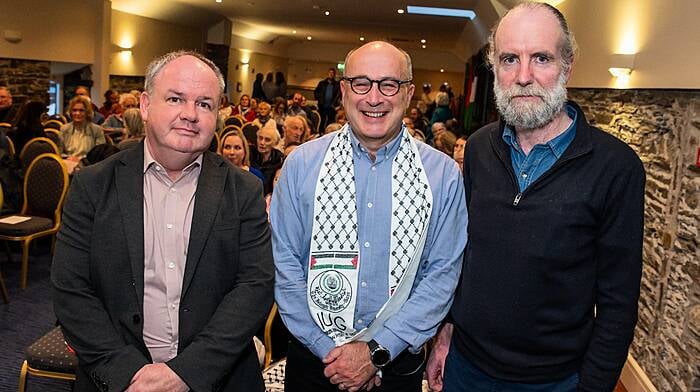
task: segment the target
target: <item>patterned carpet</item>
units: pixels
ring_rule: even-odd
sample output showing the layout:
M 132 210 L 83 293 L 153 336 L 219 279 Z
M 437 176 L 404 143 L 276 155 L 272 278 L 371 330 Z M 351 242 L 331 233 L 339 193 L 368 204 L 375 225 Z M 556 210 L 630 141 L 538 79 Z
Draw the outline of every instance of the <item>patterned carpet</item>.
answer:
M 28 287 L 24 290 L 19 289 L 20 264 L 21 254 L 15 244 L 10 245 L 13 251 L 13 262 L 8 261 L 4 248 L 4 244 L 0 244 L 0 264 L 10 296 L 10 304 L 4 304 L 0 296 L 0 367 L 0 391 L 17 391 L 20 370 L 24 357 L 24 351 L 32 343 L 47 332 L 52 329 L 56 320 L 53 312 L 49 276 L 50 263 L 49 246 L 50 242 L 46 240 L 40 240 L 31 248 Z M 31 392 L 46 391 L 70 391 L 70 384 L 65 381 L 34 378 L 30 376 L 27 383 L 27 391 Z

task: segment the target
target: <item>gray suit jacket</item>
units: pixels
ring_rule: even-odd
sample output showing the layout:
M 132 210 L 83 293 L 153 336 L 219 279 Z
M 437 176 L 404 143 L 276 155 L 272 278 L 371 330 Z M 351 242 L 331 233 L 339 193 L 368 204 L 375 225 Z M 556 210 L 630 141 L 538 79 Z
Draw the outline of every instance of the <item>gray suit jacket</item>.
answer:
M 81 170 L 73 179 L 63 213 L 63 224 L 58 234 L 52 269 L 52 279 L 55 310 L 67 341 L 77 352 L 80 367 L 76 382 L 76 391 L 120 391 L 128 387 L 130 379 L 142 366 L 152 361 L 142 338 L 144 277 L 143 210 L 143 143 L 135 148 L 121 152 L 98 164 Z M 179 354 L 167 364 L 195 391 L 263 391 L 262 381 L 251 337 L 261 326 L 272 304 L 274 271 L 270 241 L 270 234 L 260 180 L 254 176 L 234 167 L 213 153 L 205 152 L 197 188 L 179 311 Z

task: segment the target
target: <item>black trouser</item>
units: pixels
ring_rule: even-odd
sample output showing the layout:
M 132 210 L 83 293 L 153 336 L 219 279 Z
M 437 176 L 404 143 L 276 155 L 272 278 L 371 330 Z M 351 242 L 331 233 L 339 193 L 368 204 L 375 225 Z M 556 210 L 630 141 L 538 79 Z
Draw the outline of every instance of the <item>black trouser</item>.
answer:
M 319 108 L 320 121 L 319 130 L 321 134 L 325 133 L 325 127 L 331 123 L 335 122 L 336 117 L 336 113 L 335 108 L 332 107 L 328 108 Z
M 335 392 L 339 391 L 338 387 L 330 382 L 323 373 L 325 367 L 322 361 L 296 339 L 292 338 L 289 345 L 285 374 L 285 392 Z M 380 388 L 372 388 L 372 391 L 383 392 L 420 392 L 422 388 L 422 381 L 425 362 L 424 352 L 413 354 L 405 350 L 382 371 L 383 375 Z

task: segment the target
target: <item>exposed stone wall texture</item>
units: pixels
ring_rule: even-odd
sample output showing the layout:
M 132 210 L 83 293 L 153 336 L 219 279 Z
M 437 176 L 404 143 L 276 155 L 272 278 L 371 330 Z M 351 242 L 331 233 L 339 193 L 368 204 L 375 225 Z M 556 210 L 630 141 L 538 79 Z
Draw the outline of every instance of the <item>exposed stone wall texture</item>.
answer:
M 631 352 L 659 391 L 700 392 L 700 246 L 700 169 L 695 165 L 700 144 L 700 91 L 578 89 L 570 89 L 569 97 L 581 105 L 589 121 L 631 145 L 643 161 L 647 173 L 646 190 L 644 254 L 643 276 L 639 306 L 639 319 Z
M 15 105 L 20 105 L 28 100 L 35 100 L 49 103 L 49 98 L 50 62 L 44 61 L 0 58 L 0 86 L 5 86 L 9 88 L 13 97 L 13 101 Z
M 136 90 L 143 91 L 145 78 L 144 76 L 130 76 L 114 75 L 110 75 L 109 80 L 110 88 L 120 93 L 126 93 L 132 90 Z

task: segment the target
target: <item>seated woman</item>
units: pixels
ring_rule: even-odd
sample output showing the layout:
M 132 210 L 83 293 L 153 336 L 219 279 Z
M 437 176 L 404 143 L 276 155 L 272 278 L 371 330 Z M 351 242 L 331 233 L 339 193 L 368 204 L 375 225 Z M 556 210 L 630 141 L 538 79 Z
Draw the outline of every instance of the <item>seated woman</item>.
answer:
M 264 176 L 262 172 L 254 167 L 250 167 L 250 159 L 249 146 L 247 141 L 240 131 L 236 130 L 232 130 L 225 133 L 222 138 L 222 148 L 221 155 L 230 161 L 233 165 L 249 172 L 264 181 Z
M 256 114 L 254 109 L 251 105 L 250 97 L 246 93 L 240 97 L 239 105 L 232 108 L 231 115 L 240 115 L 245 118 L 246 122 L 251 122 L 256 118 Z
M 134 108 L 138 108 L 138 104 L 136 99 L 131 93 L 125 93 L 120 95 L 118 104 L 112 105 L 111 110 L 112 114 L 108 117 L 103 124 L 103 129 L 114 141 L 120 140 L 124 131 L 125 124 L 124 126 L 123 112 L 128 109 Z
M 74 160 L 78 160 L 83 157 L 96 145 L 106 143 L 105 137 L 102 127 L 92 122 L 94 113 L 90 101 L 86 98 L 82 96 L 75 96 L 69 103 L 69 111 L 72 121 L 62 127 L 60 136 L 61 140 L 60 152 Z
M 259 169 L 264 175 L 264 191 L 266 195 L 272 191 L 273 182 L 275 171 L 283 165 L 284 156 L 282 152 L 274 147 L 280 142 L 279 133 L 273 128 L 268 127 L 257 130 L 257 138 L 256 149 L 251 151 L 250 165 L 255 168 Z
M 124 134 L 121 142 L 116 146 L 121 150 L 123 150 L 138 145 L 144 137 L 144 124 L 139 109 L 136 108 L 126 109 L 122 115 L 124 122 L 124 126 L 123 130 Z
M 271 120 L 272 122 L 271 126 L 276 127 L 275 121 L 271 116 L 271 105 L 266 102 L 260 102 L 257 107 L 257 118 L 252 122 L 259 127 L 257 128 L 262 128 L 266 126 Z

